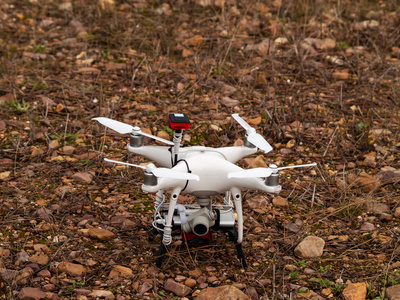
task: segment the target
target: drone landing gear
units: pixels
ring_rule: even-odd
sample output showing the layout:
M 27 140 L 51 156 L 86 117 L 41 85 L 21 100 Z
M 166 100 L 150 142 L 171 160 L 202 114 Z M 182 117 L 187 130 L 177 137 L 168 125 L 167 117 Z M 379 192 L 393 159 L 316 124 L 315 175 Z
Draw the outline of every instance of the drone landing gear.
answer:
M 222 227 L 218 228 L 221 229 L 228 233 L 228 234 L 230 241 L 234 242 L 235 247 L 237 252 L 238 259 L 240 260 L 241 264 L 244 269 L 248 266 L 247 265 L 244 255 L 244 254 L 241 243 L 237 243 L 238 235 L 238 233 L 235 227 L 231 227 L 221 228 Z
M 238 258 L 240 261 L 243 268 L 245 269 L 247 266 L 246 260 L 244 254 L 241 243 L 237 243 L 238 233 L 235 227 L 219 227 L 218 229 L 222 230 L 228 233 L 229 240 L 233 242 L 235 246 Z M 156 264 L 155 262 L 156 267 L 161 268 L 164 256 L 167 253 L 167 249 L 163 242 L 161 241 L 160 246 L 157 255 Z M 149 234 L 149 241 L 152 241 L 157 234 L 161 234 L 161 240 L 163 239 L 163 234 L 159 232 L 153 228 Z M 199 241 L 206 243 L 211 236 L 207 236 L 206 238 L 197 239 L 195 240 Z M 183 239 L 186 242 L 190 241 L 190 235 Z

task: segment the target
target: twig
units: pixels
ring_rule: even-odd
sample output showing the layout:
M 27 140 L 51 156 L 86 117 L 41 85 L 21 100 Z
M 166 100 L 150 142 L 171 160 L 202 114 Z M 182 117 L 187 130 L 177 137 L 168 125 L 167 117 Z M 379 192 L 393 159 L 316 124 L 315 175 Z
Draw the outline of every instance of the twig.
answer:
M 313 207 L 315 198 L 316 184 L 314 184 L 313 194 L 311 204 L 311 209 Z
M 66 143 L 66 139 L 67 129 L 69 117 L 69 113 L 67 113 L 66 123 L 65 127 L 64 136 L 64 143 L 63 143 L 65 147 Z
M 330 145 L 331 145 L 332 142 L 335 135 L 337 131 L 339 126 L 336 126 L 336 127 L 333 133 L 332 134 L 331 138 L 323 155 L 323 157 L 325 157 Z

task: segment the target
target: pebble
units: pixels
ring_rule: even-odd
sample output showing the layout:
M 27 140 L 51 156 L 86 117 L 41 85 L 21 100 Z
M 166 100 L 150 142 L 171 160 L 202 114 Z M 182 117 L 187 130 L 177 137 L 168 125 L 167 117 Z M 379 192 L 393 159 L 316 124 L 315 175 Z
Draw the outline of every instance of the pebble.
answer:
M 368 284 L 365 282 L 361 282 L 363 283 L 351 283 L 343 290 L 342 294 L 345 300 L 364 300 L 366 299 L 367 291 Z
M 21 300 L 36 300 L 45 299 L 47 296 L 48 295 L 44 292 L 37 288 L 28 287 L 23 287 L 18 295 L 18 298 Z
M 105 298 L 107 300 L 114 300 L 115 298 L 115 297 L 111 291 L 101 290 L 94 290 L 87 296 L 95 298 Z
M 71 263 L 69 262 L 61 262 L 58 267 L 59 271 L 64 272 L 69 275 L 81 277 L 83 275 L 87 272 L 87 270 L 83 265 Z
M 188 272 L 189 276 L 191 276 L 195 278 L 196 278 L 200 277 L 202 273 L 201 270 L 196 268 L 197 269 L 191 270 Z
M 111 279 L 115 279 L 113 280 L 120 278 L 127 278 L 133 275 L 133 271 L 130 268 L 119 265 L 114 265 L 112 269 L 109 274 L 108 278 Z
M 72 177 L 75 181 L 85 183 L 91 183 L 91 182 L 93 178 L 92 174 L 91 174 L 87 172 L 77 172 L 79 173 L 75 173 Z
M 280 196 L 276 196 L 272 201 L 273 205 L 277 206 L 284 207 L 289 205 L 287 200 L 283 198 Z
M 91 228 L 88 233 L 91 237 L 102 240 L 109 240 L 115 238 L 115 234 L 112 232 L 106 229 L 98 228 Z
M 386 297 L 390 300 L 396 300 L 400 299 L 400 284 L 396 284 L 398 285 L 391 286 L 386 288 Z
M 191 289 L 183 284 L 173 281 L 175 280 L 169 279 L 164 283 L 164 289 L 168 291 L 172 292 L 176 295 L 180 297 L 183 297 L 187 295 L 191 292 Z
M 366 222 L 362 224 L 360 228 L 360 232 L 370 232 L 375 230 L 376 229 L 375 225 L 371 224 L 373 223 Z
M 324 247 L 326 242 L 322 239 L 318 237 L 314 236 L 308 236 L 300 242 L 294 251 L 295 255 L 302 258 L 309 258 L 318 257 L 322 256 Z
M 231 285 L 226 285 L 228 286 L 213 287 L 207 288 L 201 291 L 197 296 L 196 300 L 204 300 L 225 299 L 251 300 L 251 298 L 237 288 Z
M 196 280 L 192 279 L 193 278 L 189 278 L 185 280 L 185 285 L 189 287 L 190 288 L 194 287 L 197 283 Z

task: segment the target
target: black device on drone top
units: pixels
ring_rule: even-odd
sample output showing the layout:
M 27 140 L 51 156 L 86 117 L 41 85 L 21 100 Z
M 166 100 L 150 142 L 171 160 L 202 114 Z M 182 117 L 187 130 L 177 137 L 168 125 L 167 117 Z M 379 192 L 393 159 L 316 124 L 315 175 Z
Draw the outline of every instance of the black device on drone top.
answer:
M 175 130 L 188 129 L 190 128 L 190 122 L 189 118 L 186 114 L 180 113 L 175 113 L 173 114 L 169 114 L 168 120 L 170 128 Z

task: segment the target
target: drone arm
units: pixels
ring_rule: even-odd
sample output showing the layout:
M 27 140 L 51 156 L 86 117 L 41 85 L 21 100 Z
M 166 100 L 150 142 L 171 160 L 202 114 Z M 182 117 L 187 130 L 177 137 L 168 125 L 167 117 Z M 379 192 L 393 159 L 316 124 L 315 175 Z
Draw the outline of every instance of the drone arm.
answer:
M 128 144 L 127 147 L 128 151 L 135 154 L 141 155 L 151 160 L 164 167 L 168 168 L 172 167 L 172 162 L 171 153 L 169 149 L 171 147 L 159 146 L 149 146 L 133 147 Z
M 169 245 L 172 241 L 171 232 L 172 234 L 172 221 L 176 204 L 180 193 L 182 189 L 178 187 L 173 190 L 171 196 L 169 206 L 168 213 L 164 229 L 163 242 L 165 245 Z
M 240 244 L 242 243 L 243 239 L 243 219 L 242 202 L 241 191 L 237 188 L 232 188 L 231 193 L 232 193 L 235 204 L 236 212 L 237 212 L 238 232 L 238 236 L 237 243 Z

